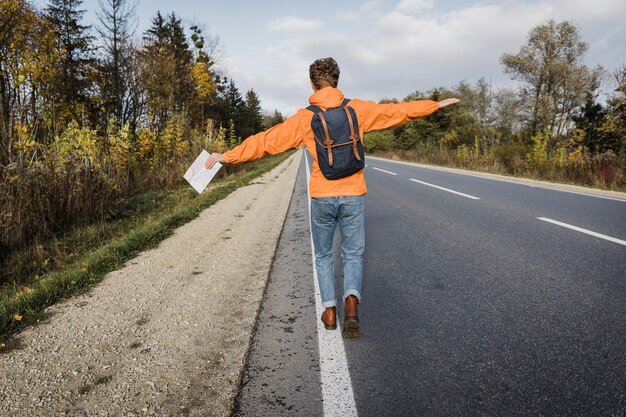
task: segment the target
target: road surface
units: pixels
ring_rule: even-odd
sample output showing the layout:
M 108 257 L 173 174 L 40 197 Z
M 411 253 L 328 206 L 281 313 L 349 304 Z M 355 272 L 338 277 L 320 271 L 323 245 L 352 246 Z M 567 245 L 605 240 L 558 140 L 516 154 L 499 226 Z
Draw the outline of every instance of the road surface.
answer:
M 326 346 L 328 337 L 318 327 L 311 255 L 305 161 L 300 167 L 289 211 L 281 236 L 236 405 L 235 415 L 357 415 L 361 416 L 536 415 L 580 416 L 603 415 L 626 416 L 626 201 L 562 191 L 369 158 L 365 172 L 369 192 L 366 198 L 366 246 L 360 339 L 343 341 L 340 353 Z M 331 374 L 345 366 L 345 376 L 327 375 L 329 367 L 319 363 L 330 363 Z M 341 270 L 337 267 L 338 293 L 342 287 Z

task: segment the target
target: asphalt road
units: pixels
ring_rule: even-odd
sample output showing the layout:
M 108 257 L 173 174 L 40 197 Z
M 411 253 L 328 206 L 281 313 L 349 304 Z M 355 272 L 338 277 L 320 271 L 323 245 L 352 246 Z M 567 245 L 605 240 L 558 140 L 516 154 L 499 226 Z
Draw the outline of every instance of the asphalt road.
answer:
M 361 337 L 344 343 L 356 410 L 360 416 L 441 416 L 480 415 L 626 416 L 626 202 L 447 172 L 367 158 L 366 176 L 369 192 L 366 198 L 366 249 L 364 271 L 363 302 L 360 309 Z M 323 415 L 315 312 L 305 176 L 303 163 L 283 231 L 237 404 L 236 415 Z M 337 268 L 338 289 L 341 293 L 341 270 Z

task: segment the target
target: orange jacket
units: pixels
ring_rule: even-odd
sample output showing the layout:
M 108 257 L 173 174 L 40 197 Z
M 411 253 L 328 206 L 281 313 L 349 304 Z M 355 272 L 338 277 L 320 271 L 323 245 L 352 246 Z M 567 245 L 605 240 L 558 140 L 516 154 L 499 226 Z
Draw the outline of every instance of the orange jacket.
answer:
M 225 163 L 237 163 L 257 159 L 267 154 L 276 154 L 304 144 L 314 159 L 310 182 L 310 196 L 314 198 L 345 196 L 356 196 L 366 194 L 367 190 L 364 177 L 364 170 L 360 171 L 351 176 L 335 180 L 329 180 L 324 177 L 318 166 L 314 135 L 311 128 L 311 123 L 314 113 L 301 107 L 297 113 L 281 123 L 265 131 L 249 137 L 242 143 L 236 147 L 224 153 Z M 430 114 L 439 109 L 439 104 L 431 100 L 422 100 L 398 103 L 378 104 L 374 102 L 353 99 L 347 104 L 356 111 L 361 139 L 365 132 L 386 128 L 406 123 L 413 119 Z M 343 92 L 333 87 L 326 87 L 315 92 L 309 99 L 310 104 L 318 106 L 323 110 L 340 106 L 344 98 Z

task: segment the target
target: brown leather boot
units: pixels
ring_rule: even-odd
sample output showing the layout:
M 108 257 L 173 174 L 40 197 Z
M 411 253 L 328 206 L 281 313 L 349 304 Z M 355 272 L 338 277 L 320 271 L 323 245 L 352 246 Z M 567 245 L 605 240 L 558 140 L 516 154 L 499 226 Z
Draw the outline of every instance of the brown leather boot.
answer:
M 343 338 L 355 338 L 359 337 L 359 327 L 358 314 L 357 307 L 359 302 L 356 296 L 351 295 L 346 298 L 345 302 L 344 311 L 344 324 L 342 334 Z
M 337 328 L 336 319 L 336 307 L 327 307 L 323 313 L 321 317 L 321 319 L 324 324 L 326 330 L 333 330 Z

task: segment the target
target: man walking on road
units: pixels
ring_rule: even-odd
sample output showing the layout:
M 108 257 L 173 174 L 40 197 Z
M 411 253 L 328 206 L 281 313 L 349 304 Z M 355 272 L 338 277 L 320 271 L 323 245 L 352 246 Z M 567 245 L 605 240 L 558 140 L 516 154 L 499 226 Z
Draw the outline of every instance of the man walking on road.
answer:
M 364 196 L 367 192 L 363 169 L 359 170 L 351 175 L 337 179 L 328 179 L 321 168 L 316 148 L 316 140 L 320 145 L 327 144 L 332 167 L 331 145 L 333 141 L 325 142 L 323 137 L 316 137 L 312 126 L 316 113 L 346 106 L 345 113 L 356 114 L 354 125 L 358 127 L 358 138 L 353 134 L 354 155 L 357 155 L 357 144 L 365 132 L 396 126 L 430 114 L 446 106 L 460 102 L 454 97 L 437 102 L 430 100 L 421 100 L 398 103 L 381 104 L 357 99 L 345 100 L 343 94 L 337 87 L 340 71 L 334 58 L 323 58 L 313 62 L 308 70 L 314 94 L 308 99 L 312 107 L 301 109 L 282 123 L 248 138 L 241 144 L 223 154 L 213 153 L 204 165 L 210 169 L 216 162 L 227 163 L 238 163 L 257 159 L 267 154 L 276 154 L 304 144 L 314 159 L 310 180 L 309 193 L 311 197 L 311 225 L 319 287 L 324 311 L 321 318 L 327 330 L 336 329 L 336 300 L 333 258 L 333 235 L 338 224 L 341 233 L 344 280 L 344 292 L 342 298 L 345 302 L 343 336 L 349 338 L 359 337 L 359 327 L 357 307 L 361 300 L 363 257 L 365 242 L 364 211 Z M 328 139 L 328 129 L 323 117 L 316 116 L 321 119 Z M 349 120 L 351 130 L 353 121 Z

